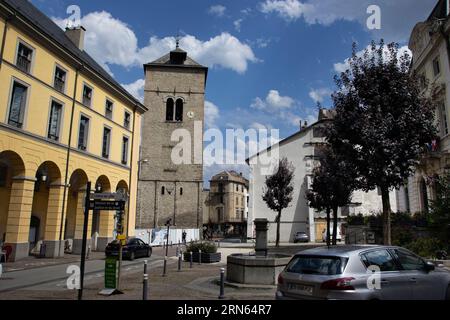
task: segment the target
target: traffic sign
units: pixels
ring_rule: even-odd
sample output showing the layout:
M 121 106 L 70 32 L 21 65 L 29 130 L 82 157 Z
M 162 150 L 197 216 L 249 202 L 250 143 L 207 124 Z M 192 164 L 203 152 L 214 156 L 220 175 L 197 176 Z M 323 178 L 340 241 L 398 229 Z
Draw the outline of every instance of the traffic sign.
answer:
M 94 200 L 89 202 L 89 209 L 92 210 L 116 211 L 121 211 L 125 210 L 125 201 L 114 201 Z
M 92 200 L 110 200 L 123 201 L 127 201 L 127 194 L 122 192 L 118 192 L 116 193 L 91 193 L 90 198 Z

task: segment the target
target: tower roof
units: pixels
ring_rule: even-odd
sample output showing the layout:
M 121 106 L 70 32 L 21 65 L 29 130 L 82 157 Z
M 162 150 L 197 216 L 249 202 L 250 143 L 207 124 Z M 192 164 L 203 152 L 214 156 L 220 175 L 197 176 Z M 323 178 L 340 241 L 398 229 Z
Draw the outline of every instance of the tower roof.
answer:
M 188 56 L 187 52 L 177 46 L 176 48 L 169 53 L 149 63 L 145 64 L 145 66 L 158 66 L 177 67 L 192 68 L 196 68 L 203 69 L 207 71 L 208 69 L 207 67 L 203 66 Z

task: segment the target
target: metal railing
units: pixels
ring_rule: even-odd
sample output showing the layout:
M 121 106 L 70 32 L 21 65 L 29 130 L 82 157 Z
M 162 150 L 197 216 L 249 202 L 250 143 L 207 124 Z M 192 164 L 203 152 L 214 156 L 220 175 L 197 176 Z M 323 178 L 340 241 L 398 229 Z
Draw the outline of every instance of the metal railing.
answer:
M 23 56 L 18 56 L 17 58 L 17 62 L 16 66 L 23 71 L 27 73 L 29 73 L 31 64 L 31 62 L 27 57 Z

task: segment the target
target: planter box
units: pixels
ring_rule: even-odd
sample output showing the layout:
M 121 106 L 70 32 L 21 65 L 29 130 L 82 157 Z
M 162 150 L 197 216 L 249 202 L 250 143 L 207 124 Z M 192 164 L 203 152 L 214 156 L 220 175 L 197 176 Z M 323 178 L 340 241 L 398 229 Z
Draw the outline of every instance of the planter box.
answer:
M 221 261 L 221 253 L 202 253 L 201 256 L 201 263 L 209 264 L 210 263 L 216 263 Z M 193 262 L 197 262 L 198 264 L 200 256 L 198 252 L 193 252 L 195 253 L 192 253 L 193 258 Z M 190 252 L 186 252 L 185 254 L 184 252 L 184 260 L 189 263 L 191 254 Z

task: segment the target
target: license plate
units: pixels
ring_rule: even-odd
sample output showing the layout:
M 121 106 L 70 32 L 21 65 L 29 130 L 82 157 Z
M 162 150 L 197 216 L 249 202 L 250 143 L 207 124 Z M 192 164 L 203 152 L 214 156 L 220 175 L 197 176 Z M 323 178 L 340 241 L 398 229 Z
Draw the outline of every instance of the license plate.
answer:
M 312 295 L 313 293 L 313 287 L 311 286 L 302 285 L 298 284 L 291 283 L 287 285 L 290 291 L 294 291 L 297 293 L 305 295 Z

